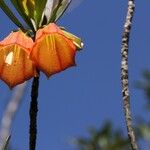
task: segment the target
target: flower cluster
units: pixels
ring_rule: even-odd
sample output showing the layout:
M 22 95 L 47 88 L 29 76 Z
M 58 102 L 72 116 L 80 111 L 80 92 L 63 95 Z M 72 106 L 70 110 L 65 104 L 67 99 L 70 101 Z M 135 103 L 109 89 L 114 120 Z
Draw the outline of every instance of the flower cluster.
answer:
M 64 70 L 67 68 L 75 65 L 75 58 L 76 50 L 82 48 L 82 43 L 77 37 L 66 31 L 60 28 L 55 24 L 54 23 L 50 23 L 50 24 L 40 29 L 36 32 L 36 35 L 34 40 L 30 37 L 20 30 L 16 32 L 13 32 L 7 37 L 2 41 L 0 41 L 0 79 L 2 80 L 11 88 L 18 84 L 22 83 L 27 80 L 35 76 L 39 76 L 37 70 L 43 72 L 48 77 L 49 77 L 54 74 Z

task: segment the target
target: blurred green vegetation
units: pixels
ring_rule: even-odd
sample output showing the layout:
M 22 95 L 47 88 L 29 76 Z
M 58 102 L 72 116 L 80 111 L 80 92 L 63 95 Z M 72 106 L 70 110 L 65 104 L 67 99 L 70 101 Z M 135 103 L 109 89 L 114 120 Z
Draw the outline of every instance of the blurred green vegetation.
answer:
M 130 150 L 130 146 L 129 143 L 128 138 L 123 136 L 123 132 L 119 129 L 114 129 L 113 126 L 112 122 L 107 121 L 101 128 L 97 130 L 94 128 L 92 128 L 89 130 L 90 136 L 89 138 L 84 138 L 84 137 L 76 139 L 76 144 L 78 145 L 78 149 L 81 150 L 121 150 Z
M 75 144 L 77 145 L 77 150 L 130 150 L 130 144 L 128 139 L 129 138 L 122 133 L 124 133 L 122 129 L 114 129 L 113 126 L 113 122 L 107 121 L 106 121 L 100 129 L 92 128 L 89 131 L 89 137 L 80 137 L 75 140 Z M 135 127 L 136 135 L 138 142 L 142 143 L 142 145 L 144 145 L 146 140 L 150 146 L 150 121 L 146 121 L 143 117 L 139 116 L 138 115 L 139 120 L 136 122 Z M 145 96 L 147 100 L 145 105 L 143 109 L 147 111 L 147 113 L 150 112 L 150 71 L 145 70 L 142 75 L 142 80 L 136 82 L 135 87 L 143 91 Z M 143 150 L 149 150 L 145 148 L 144 148 Z

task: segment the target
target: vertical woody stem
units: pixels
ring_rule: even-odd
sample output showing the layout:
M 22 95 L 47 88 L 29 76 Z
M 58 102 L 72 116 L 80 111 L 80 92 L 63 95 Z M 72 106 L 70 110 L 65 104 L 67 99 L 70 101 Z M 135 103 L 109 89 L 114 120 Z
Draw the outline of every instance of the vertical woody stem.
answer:
M 34 77 L 32 84 L 31 98 L 30 109 L 30 125 L 29 134 L 30 132 L 29 147 L 30 147 L 29 150 L 35 150 L 36 146 L 37 130 L 37 118 L 38 106 L 38 102 L 37 100 L 38 96 L 39 80 L 39 75 L 38 77 Z
M 121 63 L 121 77 L 122 87 L 122 91 L 124 106 L 124 110 L 126 123 L 128 134 L 128 136 L 130 140 L 132 150 L 138 150 L 138 148 L 137 144 L 133 127 L 132 123 L 132 119 L 130 107 L 130 100 L 129 89 L 128 72 L 128 56 L 129 42 L 131 26 L 135 8 L 134 0 L 128 0 L 128 7 L 127 14 L 124 26 L 124 29 L 122 37 L 122 43 L 121 54 L 122 58 Z

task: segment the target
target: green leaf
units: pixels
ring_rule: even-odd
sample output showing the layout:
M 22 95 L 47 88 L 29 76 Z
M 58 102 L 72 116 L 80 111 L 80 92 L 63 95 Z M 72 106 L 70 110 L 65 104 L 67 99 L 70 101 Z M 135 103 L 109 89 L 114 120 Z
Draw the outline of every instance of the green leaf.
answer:
M 47 2 L 44 12 L 45 18 L 46 16 L 47 23 L 49 23 L 49 19 L 50 20 L 53 13 L 53 11 L 58 5 L 59 3 L 60 5 L 60 0 L 47 0 Z
M 11 0 L 12 4 L 13 4 L 17 11 L 20 15 L 22 18 L 33 31 L 35 30 L 33 21 L 32 20 L 30 17 L 30 16 L 27 15 L 25 9 L 27 8 L 24 8 L 23 3 L 23 1 L 21 0 Z
M 56 22 L 64 13 L 68 7 L 72 0 L 60 0 L 60 1 L 56 8 L 54 9 L 52 17 L 49 22 Z
M 2 149 L 3 150 L 8 150 L 8 147 L 10 139 L 10 135 L 9 135 L 6 140 Z
M 11 19 L 13 23 L 17 25 L 17 26 L 23 30 L 25 30 L 24 27 L 20 22 L 15 16 L 13 13 L 3 0 L 0 0 L 0 7 L 9 18 Z
M 142 136 L 143 137 L 146 139 L 150 139 L 150 125 L 146 124 L 142 124 L 144 125 L 139 125 L 138 130 L 139 128 L 140 133 Z
M 48 0 L 36 0 L 35 3 L 35 16 L 34 16 L 37 28 L 41 26 L 42 24 L 42 20 L 43 14 L 47 1 Z
M 61 4 L 58 10 L 57 11 L 55 21 L 57 21 L 64 13 L 68 7 L 72 0 L 62 0 Z

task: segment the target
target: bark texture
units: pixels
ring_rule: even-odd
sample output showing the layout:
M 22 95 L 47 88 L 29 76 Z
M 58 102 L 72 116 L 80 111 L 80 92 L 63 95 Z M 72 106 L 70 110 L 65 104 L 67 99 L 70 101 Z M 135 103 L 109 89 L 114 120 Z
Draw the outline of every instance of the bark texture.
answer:
M 126 18 L 124 26 L 124 29 L 122 37 L 122 43 L 121 54 L 122 58 L 121 63 L 121 75 L 122 89 L 123 101 L 124 105 L 124 109 L 126 124 L 128 133 L 128 137 L 129 137 L 132 149 L 133 150 L 138 150 L 138 148 L 136 140 L 135 134 L 132 123 L 132 118 L 130 106 L 130 101 L 129 88 L 128 71 L 128 56 L 129 42 L 130 34 L 132 23 L 132 21 L 134 13 L 135 8 L 135 4 L 134 0 L 128 0 L 128 6 Z

